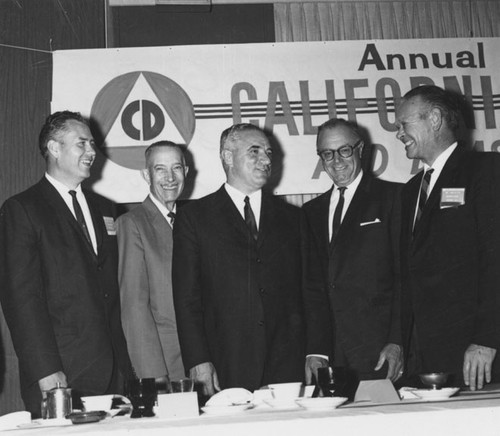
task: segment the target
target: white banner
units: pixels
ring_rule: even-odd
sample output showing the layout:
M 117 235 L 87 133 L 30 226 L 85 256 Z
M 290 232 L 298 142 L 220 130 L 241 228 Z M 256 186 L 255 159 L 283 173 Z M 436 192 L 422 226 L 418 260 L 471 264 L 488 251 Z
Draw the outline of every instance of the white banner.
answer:
M 469 120 L 469 134 L 477 150 L 500 151 L 500 72 L 499 38 L 476 38 L 472 39 L 430 39 L 187 46 L 56 51 L 54 55 L 52 111 L 68 109 L 92 118 L 97 128 L 96 139 L 105 156 L 93 171 L 99 174 L 93 186 L 95 191 L 118 202 L 140 202 L 149 190 L 138 172 L 144 165 L 144 148 L 154 142 L 165 139 L 187 144 L 193 163 L 188 177 L 191 181 L 184 197 L 197 198 L 216 190 L 225 179 L 219 157 L 219 140 L 221 132 L 234 123 L 252 122 L 272 133 L 275 140 L 273 166 L 273 191 L 277 194 L 321 193 L 332 185 L 315 152 L 316 127 L 333 116 L 349 119 L 368 129 L 374 148 L 374 172 L 383 179 L 403 182 L 418 170 L 418 164 L 407 159 L 402 144 L 395 139 L 394 106 L 402 95 L 417 85 L 431 83 L 462 93 L 470 103 L 474 114 Z

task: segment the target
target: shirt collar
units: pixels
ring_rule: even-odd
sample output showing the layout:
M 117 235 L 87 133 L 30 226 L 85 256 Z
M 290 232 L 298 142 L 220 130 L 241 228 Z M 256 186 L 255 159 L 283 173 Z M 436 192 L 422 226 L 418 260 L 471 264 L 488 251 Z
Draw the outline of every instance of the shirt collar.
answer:
M 157 199 L 156 199 L 150 192 L 149 197 L 165 218 L 169 222 L 168 215 L 170 212 L 166 206 L 161 202 Z M 174 206 L 172 211 L 171 212 L 176 213 L 176 203 L 174 203 Z
M 363 170 L 360 170 L 359 174 L 356 177 L 350 184 L 346 186 L 348 192 L 353 194 L 356 190 L 360 183 L 363 175 Z M 334 187 L 335 187 L 334 191 L 339 188 L 334 183 Z
M 69 188 L 64 184 L 53 177 L 51 176 L 46 172 L 45 175 L 46 179 L 51 183 L 61 196 L 65 196 L 68 195 L 69 191 L 72 190 Z M 77 192 L 77 194 L 81 194 L 82 193 L 81 184 L 80 184 L 79 184 L 75 189 L 72 189 Z
M 443 168 L 449 158 L 458 145 L 457 142 L 455 142 L 446 149 L 435 159 L 434 163 L 430 166 L 424 163 L 424 171 L 426 171 L 431 168 L 434 169 L 434 172 L 439 174 Z
M 226 182 L 224 185 L 226 191 L 231 198 L 235 204 L 243 204 L 244 200 L 247 195 L 230 185 Z M 262 189 L 254 192 L 248 196 L 251 203 L 258 202 L 260 203 L 262 196 Z

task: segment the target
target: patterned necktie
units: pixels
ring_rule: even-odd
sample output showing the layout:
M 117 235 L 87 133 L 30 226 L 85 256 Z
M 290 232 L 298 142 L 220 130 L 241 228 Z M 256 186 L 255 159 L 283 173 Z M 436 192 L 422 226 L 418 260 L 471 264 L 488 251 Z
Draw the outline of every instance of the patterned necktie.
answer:
M 176 214 L 175 213 L 170 211 L 167 215 L 170 220 L 170 225 L 173 227 L 176 216 Z
M 426 171 L 423 177 L 420 189 L 420 193 L 417 210 L 416 216 L 414 224 L 413 229 L 415 229 L 420 219 L 428 197 L 428 191 L 432 173 L 435 170 L 431 168 Z
M 254 240 L 257 240 L 258 236 L 258 232 L 255 217 L 250 204 L 249 198 L 247 195 L 244 200 L 245 205 L 244 207 L 244 211 L 245 221 L 248 228 Z
M 81 227 L 86 238 L 91 245 L 92 245 L 92 241 L 91 240 L 89 231 L 86 224 L 82 209 L 76 197 L 77 193 L 73 190 L 70 190 L 69 193 L 72 197 L 72 201 L 75 214 L 77 221 Z
M 333 243 L 338 233 L 340 227 L 344 203 L 345 198 L 344 197 L 345 190 L 348 189 L 345 187 L 338 187 L 339 195 L 339 199 L 333 216 L 332 225 L 332 235 L 330 243 Z

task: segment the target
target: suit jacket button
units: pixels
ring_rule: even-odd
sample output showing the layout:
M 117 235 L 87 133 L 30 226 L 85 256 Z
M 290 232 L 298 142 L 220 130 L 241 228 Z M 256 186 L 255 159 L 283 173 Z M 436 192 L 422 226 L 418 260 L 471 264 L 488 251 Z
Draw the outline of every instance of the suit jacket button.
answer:
M 265 293 L 265 289 L 264 288 L 260 288 L 259 291 L 262 295 L 263 294 Z
M 264 321 L 259 321 L 258 325 L 261 326 L 265 325 L 264 324 Z
M 256 261 L 257 263 L 261 263 L 262 262 L 260 258 L 257 258 Z
M 108 298 L 109 296 L 108 292 L 107 294 L 106 292 L 104 295 L 104 298 Z

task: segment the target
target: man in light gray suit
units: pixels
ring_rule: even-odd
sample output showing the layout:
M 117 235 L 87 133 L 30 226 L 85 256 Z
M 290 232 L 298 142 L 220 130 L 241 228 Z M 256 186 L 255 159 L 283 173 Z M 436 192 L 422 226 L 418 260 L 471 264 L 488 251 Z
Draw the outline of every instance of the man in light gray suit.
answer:
M 176 210 L 176 201 L 183 189 L 188 169 L 181 146 L 169 141 L 159 141 L 150 146 L 145 150 L 146 168 L 141 172 L 150 187 L 150 193 L 143 203 L 117 219 L 117 231 L 119 251 L 119 279 L 123 326 L 132 363 L 139 378 L 151 377 L 160 379 L 166 375 L 173 380 L 186 377 L 182 363 L 173 303 L 171 276 L 172 248 L 172 228 Z

